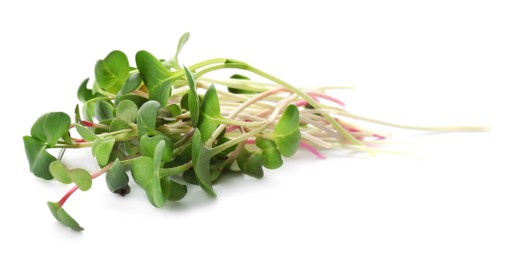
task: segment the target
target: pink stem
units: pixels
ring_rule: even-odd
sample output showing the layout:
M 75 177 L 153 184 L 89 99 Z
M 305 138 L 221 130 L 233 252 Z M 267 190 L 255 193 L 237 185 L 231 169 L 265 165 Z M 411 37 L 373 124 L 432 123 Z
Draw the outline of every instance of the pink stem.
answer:
M 239 129 L 239 126 L 232 125 L 234 126 L 230 126 L 226 128 L 226 132 L 231 132 L 236 130 Z
M 93 127 L 94 125 L 94 123 L 89 121 L 81 120 L 81 122 L 84 126 L 89 127 Z
M 58 204 L 61 208 L 63 205 L 72 194 L 76 191 L 78 187 L 76 185 L 72 187 L 61 199 L 62 200 L 59 200 Z
M 86 142 L 84 139 L 80 138 L 72 138 L 74 137 L 70 138 L 75 142 L 78 143 L 82 143 Z
M 75 185 L 59 200 L 58 204 L 61 208 L 62 207 L 69 197 L 76 191 L 78 187 Z M 92 174 L 91 177 L 93 180 L 109 170 L 113 164 L 113 162 L 110 163 L 98 171 Z
M 307 92 L 309 91 L 305 92 L 313 98 L 315 97 L 319 97 L 333 102 L 341 106 L 341 107 L 345 107 L 345 103 L 342 101 L 338 99 L 328 95 L 322 93 L 312 92 Z
M 372 135 L 372 136 L 377 138 L 377 140 L 382 140 L 386 138 L 386 137 L 381 135 L 375 134 Z
M 301 139 L 300 144 L 301 147 L 306 149 L 316 156 L 320 159 L 326 159 L 326 155 L 323 154 L 319 151 L 309 144 L 302 140 Z
M 298 107 L 305 106 L 309 103 L 305 100 L 299 100 L 301 101 L 297 101 L 293 103 L 294 105 Z

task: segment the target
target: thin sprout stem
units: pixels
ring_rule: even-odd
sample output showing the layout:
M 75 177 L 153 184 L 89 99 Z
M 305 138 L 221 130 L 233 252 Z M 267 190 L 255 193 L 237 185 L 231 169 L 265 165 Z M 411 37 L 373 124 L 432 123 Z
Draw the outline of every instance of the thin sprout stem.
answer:
M 301 135 L 302 138 L 311 142 L 317 146 L 325 149 L 329 149 L 332 148 L 332 145 L 328 143 L 317 137 L 316 137 L 304 132 L 302 132 Z
M 252 137 L 261 132 L 270 124 L 276 119 L 279 114 L 291 100 L 295 99 L 298 96 L 295 94 L 291 94 L 288 98 L 284 99 L 277 107 L 273 113 L 270 118 L 263 122 L 261 126 L 255 129 L 254 129 L 247 133 L 239 136 L 231 140 L 213 148 L 212 149 L 213 153 L 216 154 L 225 150 L 233 145 L 246 140 L 251 137 Z
M 282 80 L 267 73 L 249 65 L 241 62 L 242 63 L 228 63 L 217 65 L 212 66 L 204 69 L 200 71 L 196 74 L 196 78 L 200 78 L 204 74 L 217 70 L 228 68 L 233 68 L 246 70 L 254 73 L 276 83 L 277 84 L 286 88 L 295 93 L 304 99 L 307 100 L 310 105 L 317 109 L 321 109 L 323 107 L 306 93 Z M 340 126 L 330 114 L 321 110 L 319 111 L 341 136 L 349 142 L 358 145 L 364 145 L 356 139 L 341 126 Z
M 227 118 L 229 119 L 233 119 L 236 115 L 255 102 L 269 96 L 279 92 L 285 90 L 284 88 L 277 88 L 262 93 L 248 100 L 242 104 L 230 114 Z M 226 127 L 226 124 L 220 124 L 209 139 L 205 142 L 206 147 L 211 147 L 213 143 Z M 266 125 L 265 123 L 262 125 Z
M 172 176 L 177 175 L 191 168 L 192 166 L 192 161 L 189 161 L 189 162 L 182 165 L 170 168 L 160 168 L 159 171 L 159 175 L 161 179 L 163 178 Z
M 263 92 L 268 90 L 271 88 L 267 87 L 264 87 L 254 84 L 254 82 L 246 80 L 219 80 L 207 78 L 202 78 L 202 81 L 213 84 L 217 84 L 222 85 L 233 88 L 244 90 Z M 269 86 L 269 84 L 265 84 L 265 86 Z
M 76 185 L 75 185 L 59 200 L 58 204 L 61 208 L 64 204 L 73 193 L 77 190 L 78 186 Z M 109 170 L 112 167 L 113 163 L 114 162 L 111 162 L 104 167 L 98 171 L 92 174 L 91 175 L 91 179 L 94 179 L 98 177 Z
M 442 131 L 446 132 L 461 131 L 488 131 L 489 129 L 488 127 L 480 126 L 441 126 L 437 127 L 417 126 L 404 125 L 400 124 L 383 121 L 361 116 L 346 112 L 337 110 L 333 111 L 329 110 L 324 110 L 338 114 L 342 116 L 373 123 L 392 127 L 399 128 L 415 130 L 432 131 Z

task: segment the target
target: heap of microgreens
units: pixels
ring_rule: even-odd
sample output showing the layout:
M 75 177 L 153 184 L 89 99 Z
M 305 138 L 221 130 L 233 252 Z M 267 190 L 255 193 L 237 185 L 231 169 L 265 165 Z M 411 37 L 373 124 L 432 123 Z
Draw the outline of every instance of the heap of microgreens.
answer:
M 190 36 L 187 32 L 180 39 L 175 56 L 167 61 L 161 61 L 145 51 L 139 51 L 136 55 L 136 68 L 130 67 L 126 54 L 115 50 L 95 64 L 95 78 L 92 89 L 87 88 L 88 78 L 81 84 L 78 91 L 78 98 L 83 104 L 82 114 L 77 104 L 73 123 L 67 113 L 53 112 L 42 115 L 31 128 L 31 135 L 23 138 L 31 172 L 36 176 L 46 180 L 54 179 L 65 184 L 74 184 L 59 202 L 48 202 L 48 206 L 56 219 L 69 228 L 79 231 L 84 230 L 62 207 L 69 197 L 78 189 L 86 191 L 91 187 L 93 179 L 105 173 L 108 190 L 123 196 L 130 191 L 128 170 L 135 182 L 142 188 L 153 206 L 162 207 L 167 200 L 178 201 L 188 193 L 186 183 L 199 185 L 209 195 L 216 196 L 212 186 L 224 171 L 241 172 L 256 178 L 263 178 L 263 168 L 276 169 L 282 165 L 282 157 L 291 157 L 299 147 L 305 148 L 320 158 L 325 158 L 316 148 L 344 147 L 361 151 L 377 151 L 371 144 L 386 137 L 363 129 L 344 121 L 347 117 L 385 124 L 389 123 L 359 117 L 346 111 L 341 101 L 324 93 L 327 88 L 301 90 L 277 78 L 238 60 L 219 58 L 207 60 L 187 67 L 179 65 L 177 56 Z M 82 168 L 69 169 L 60 160 L 65 149 L 92 147 L 92 153 L 101 169 L 92 174 Z M 226 80 L 215 80 L 204 77 L 207 73 L 227 68 L 248 71 L 267 79 L 273 83 L 259 83 L 237 74 Z M 57 159 L 46 150 L 51 148 L 62 149 Z M 424 129 L 427 130 L 474 130 L 470 128 Z M 73 127 L 80 136 L 71 137 L 70 131 Z

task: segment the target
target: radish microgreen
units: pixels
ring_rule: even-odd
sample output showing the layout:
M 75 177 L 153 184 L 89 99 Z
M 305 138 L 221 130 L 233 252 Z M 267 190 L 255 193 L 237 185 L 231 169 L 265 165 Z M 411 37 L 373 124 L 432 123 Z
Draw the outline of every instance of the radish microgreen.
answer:
M 144 190 L 150 203 L 156 207 L 162 207 L 168 200 L 178 201 L 186 195 L 189 184 L 198 185 L 210 196 L 215 197 L 214 183 L 225 172 L 240 172 L 255 178 L 262 178 L 264 174 L 263 168 L 274 169 L 282 166 L 284 157 L 292 157 L 299 148 L 304 148 L 320 158 L 326 157 L 317 149 L 344 148 L 373 153 L 380 151 L 374 146 L 388 136 L 355 126 L 346 120 L 356 119 L 398 127 L 413 128 L 369 119 L 355 115 L 347 111 L 343 102 L 327 94 L 328 88 L 301 89 L 244 62 L 232 59 L 217 58 L 203 61 L 186 67 L 178 63 L 178 55 L 190 37 L 187 32 L 180 40 L 173 58 L 163 62 L 145 50 L 135 54 L 136 68 L 130 66 L 127 56 L 117 49 L 97 62 L 94 69 L 94 79 L 86 79 L 79 85 L 77 96 L 82 105 L 82 112 L 77 104 L 74 113 L 75 119 L 73 123 L 67 114 L 60 112 L 47 113 L 38 118 L 30 130 L 30 135 L 23 138 L 30 171 L 37 177 L 47 180 L 54 179 L 64 184 L 74 186 L 57 202 L 48 202 L 48 207 L 55 218 L 64 225 L 76 231 L 84 230 L 63 208 L 66 201 L 77 190 L 86 191 L 90 189 L 94 179 L 105 173 L 107 186 L 110 191 L 123 196 L 130 192 L 130 178 Z M 69 169 L 61 160 L 64 150 L 90 148 L 97 163 L 101 169 L 93 173 L 80 168 Z M 269 81 L 264 83 L 255 81 L 244 75 L 236 74 L 226 79 L 211 79 L 207 77 L 212 71 L 233 69 L 257 75 Z M 422 130 L 483 130 L 477 127 L 459 127 L 455 128 L 418 128 Z M 48 149 L 62 149 L 57 159 Z

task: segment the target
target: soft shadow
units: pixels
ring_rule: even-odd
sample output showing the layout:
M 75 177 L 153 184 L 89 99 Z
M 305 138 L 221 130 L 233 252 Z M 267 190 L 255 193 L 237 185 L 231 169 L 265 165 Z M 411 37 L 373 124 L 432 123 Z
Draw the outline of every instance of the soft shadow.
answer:
M 217 202 L 217 198 L 212 197 L 203 191 L 199 185 L 195 185 L 187 183 L 188 192 L 185 197 L 181 200 L 177 202 L 173 201 L 168 201 L 164 206 L 167 210 L 178 212 L 194 209 L 195 208 L 209 206 L 214 204 Z M 218 179 L 213 183 L 215 192 L 220 196 L 219 191 L 228 186 L 235 185 L 245 177 L 243 173 L 239 172 L 226 171 L 222 173 Z

